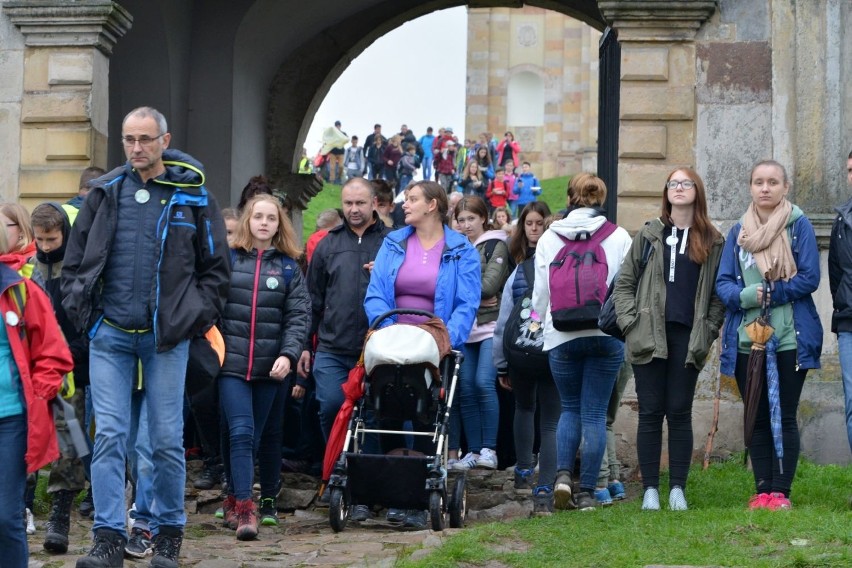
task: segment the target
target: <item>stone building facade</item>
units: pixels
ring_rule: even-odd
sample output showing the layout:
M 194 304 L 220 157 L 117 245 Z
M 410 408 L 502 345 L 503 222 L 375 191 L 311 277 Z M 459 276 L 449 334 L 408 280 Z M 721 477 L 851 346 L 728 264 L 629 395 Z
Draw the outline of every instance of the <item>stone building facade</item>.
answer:
M 598 49 L 601 33 L 587 24 L 566 15 L 540 8 L 526 6 L 520 9 L 502 8 L 471 8 L 468 13 L 466 131 L 473 140 L 481 133 L 492 133 L 500 140 L 506 130 L 512 131 L 522 150 L 521 159 L 530 161 L 539 178 L 549 178 L 596 169 L 598 117 Z

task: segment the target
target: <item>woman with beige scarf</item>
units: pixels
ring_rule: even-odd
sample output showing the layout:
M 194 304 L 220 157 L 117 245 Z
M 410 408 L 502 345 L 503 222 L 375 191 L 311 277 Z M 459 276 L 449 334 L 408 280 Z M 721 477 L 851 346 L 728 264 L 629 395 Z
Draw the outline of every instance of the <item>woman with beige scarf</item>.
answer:
M 819 368 L 823 331 L 811 295 L 818 287 L 820 276 L 819 255 L 813 227 L 802 211 L 788 201 L 789 183 L 786 171 L 778 162 L 766 159 L 752 168 L 749 182 L 752 200 L 740 222 L 731 229 L 726 242 L 716 282 L 716 292 L 727 308 L 722 338 L 721 373 L 736 377 L 740 393 L 744 392 L 751 341 L 745 331 L 745 326 L 759 315 L 764 296 L 770 301 L 771 320 L 778 342 L 777 349 L 783 452 L 781 464 L 775 454 L 771 432 L 769 406 L 765 387 L 759 403 L 754 431 L 750 448 L 756 491 L 749 504 L 752 509 L 764 508 L 773 510 L 790 508 L 790 490 L 799 454 L 799 435 L 796 416 L 800 395 L 808 369 Z

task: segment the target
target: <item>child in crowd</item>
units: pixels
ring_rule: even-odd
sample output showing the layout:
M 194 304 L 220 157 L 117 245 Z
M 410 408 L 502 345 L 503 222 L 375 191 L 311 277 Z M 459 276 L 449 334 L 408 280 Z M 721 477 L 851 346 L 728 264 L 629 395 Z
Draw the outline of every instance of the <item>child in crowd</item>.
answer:
M 226 355 L 218 381 L 222 411 L 227 425 L 227 441 L 222 450 L 229 486 L 223 507 L 226 525 L 235 527 L 238 540 L 253 540 L 258 534 L 257 510 L 252 495 L 255 455 L 262 454 L 269 458 L 260 462 L 261 499 L 260 514 L 274 519 L 278 516 L 275 498 L 279 490 L 282 440 L 279 427 L 277 436 L 265 437 L 269 444 L 268 448 L 259 447 L 258 441 L 268 421 L 282 421 L 285 398 L 285 381 L 301 355 L 310 322 L 310 301 L 302 274 L 294 260 L 300 255 L 292 227 L 276 197 L 260 194 L 249 200 L 241 216 L 233 244 L 231 286 L 222 318 L 222 330 L 226 347 Z M 297 383 L 292 392 L 293 398 L 301 398 L 305 388 Z
M 514 188 L 517 178 L 514 161 L 512 159 L 508 159 L 505 163 L 504 168 L 504 183 L 507 193 L 507 202 L 513 217 L 518 217 L 517 197 L 514 193 Z
M 354 177 L 363 177 L 365 170 L 364 157 L 363 148 L 358 146 L 358 136 L 351 136 L 351 145 L 346 151 L 344 161 L 347 179 Z
M 227 236 L 229 247 L 232 243 L 233 237 L 237 227 L 238 221 L 238 217 L 237 210 L 233 208 L 226 208 L 221 211 L 226 227 Z
M 508 195 L 505 182 L 505 175 L 504 168 L 498 167 L 495 172 L 495 178 L 490 183 L 486 192 L 486 196 L 489 204 L 490 213 L 494 213 L 498 209 L 506 207 L 508 203 L 507 199 Z
M 517 196 L 516 204 L 518 208 L 523 208 L 526 204 L 537 201 L 537 196 L 541 195 L 541 189 L 539 181 L 532 172 L 530 163 L 525 161 L 522 165 L 522 173 L 516 181 L 512 192 Z
M 399 175 L 396 193 L 398 194 L 406 189 L 408 185 L 412 182 L 415 171 L 419 167 L 415 144 L 408 144 L 404 154 L 399 163 Z
M 65 251 L 66 242 L 71 226 L 68 216 L 60 204 L 50 202 L 39 205 L 34 210 L 31 218 L 35 244 L 37 248 L 34 270 L 41 278 L 45 290 L 52 302 L 55 315 L 70 349 L 74 364 L 74 374 L 69 378 L 68 389 L 73 388 L 73 392 L 68 399 L 81 423 L 85 414 L 85 388 L 88 384 L 88 337 L 79 332 L 67 317 L 63 308 L 60 287 L 60 277 Z M 45 525 L 46 533 L 43 548 L 49 552 L 62 554 L 67 552 L 71 509 L 75 497 L 85 488 L 86 470 L 83 461 L 78 458 L 61 455 L 51 468 L 48 480 L 47 492 L 52 501 L 49 519 Z M 64 423 L 57 425 L 57 429 L 65 428 Z

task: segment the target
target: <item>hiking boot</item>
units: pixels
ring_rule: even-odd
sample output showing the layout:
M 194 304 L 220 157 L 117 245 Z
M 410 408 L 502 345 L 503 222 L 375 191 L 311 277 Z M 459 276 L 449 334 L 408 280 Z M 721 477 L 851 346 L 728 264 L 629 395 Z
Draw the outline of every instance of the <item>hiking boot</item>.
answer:
M 537 486 L 533 494 L 533 508 L 531 516 L 535 517 L 552 515 L 554 508 L 554 495 L 552 489 L 548 486 Z
M 783 493 L 777 492 L 772 492 L 769 496 L 769 501 L 765 508 L 772 510 L 788 510 L 792 508 L 791 502 Z
M 178 558 L 180 553 L 183 537 L 183 532 L 181 527 L 160 526 L 158 530 L 158 534 L 153 537 L 153 557 L 150 564 L 151 568 L 178 568 Z
M 124 549 L 126 556 L 134 558 L 143 558 L 152 553 L 152 536 L 150 532 L 140 527 L 134 527 L 131 531 L 129 539 Z
M 52 494 L 53 499 L 49 519 L 45 525 L 46 533 L 45 540 L 42 547 L 47 551 L 52 553 L 63 554 L 67 552 L 68 546 L 68 536 L 70 525 L 70 521 L 71 509 L 75 495 L 75 491 L 63 490 Z
M 625 488 L 621 481 L 616 480 L 609 483 L 607 488 L 610 494 L 611 498 L 615 501 L 621 500 L 625 499 L 626 495 Z
M 24 514 L 23 523 L 24 521 L 25 531 L 27 535 L 31 535 L 35 534 L 36 530 L 34 520 L 34 516 L 32 512 L 29 508 L 26 508 Z
M 247 499 L 236 501 L 235 510 L 237 521 L 236 535 L 237 539 L 242 541 L 255 539 L 258 533 L 257 514 L 255 504 L 251 498 Z
M 352 505 L 350 512 L 350 520 L 357 522 L 361 522 L 365 521 L 371 517 L 371 512 L 370 508 L 366 505 Z
M 449 464 L 449 469 L 456 471 L 464 471 L 475 468 L 480 455 L 469 452 L 464 457 L 453 463 Z
M 278 526 L 277 506 L 275 497 L 271 497 L 269 498 L 261 498 L 260 503 L 260 515 L 261 519 L 260 524 L 264 526 Z
M 612 506 L 613 502 L 612 498 L 607 488 L 596 488 L 594 492 L 594 497 L 597 502 L 599 506 Z
M 123 568 L 124 548 L 128 541 L 123 534 L 107 529 L 100 529 L 95 531 L 94 542 L 92 547 L 87 555 L 78 559 L 76 563 L 76 568 Z
M 573 498 L 573 479 L 570 471 L 566 470 L 561 470 L 557 472 L 556 481 L 554 485 L 554 507 L 559 510 L 563 510 L 576 508 Z
M 223 520 L 222 525 L 233 530 L 237 529 L 237 521 L 235 509 L 236 505 L 236 501 L 234 495 L 228 495 L 223 503 L 222 512 L 223 510 L 222 518 Z
M 200 475 L 193 483 L 194 488 L 202 490 L 209 490 L 214 488 L 221 480 L 223 466 L 212 460 L 205 460 L 204 467 Z
M 498 466 L 498 459 L 496 453 L 492 450 L 488 448 L 482 448 L 478 457 L 475 462 L 475 467 L 485 469 L 496 470 Z
M 514 471 L 514 493 L 520 495 L 528 495 L 532 493 L 532 481 L 534 470 L 532 469 L 520 469 L 516 467 Z
M 92 489 L 91 486 L 88 489 L 84 498 L 80 503 L 78 509 L 79 514 L 86 518 L 91 518 L 94 514 L 94 509 Z
M 659 494 L 659 490 L 655 487 L 647 487 L 643 497 L 642 510 L 660 510 Z
M 769 493 L 760 493 L 753 495 L 750 499 L 748 507 L 753 510 L 767 508 L 771 500 L 771 497 Z
M 576 507 L 581 511 L 592 511 L 596 509 L 597 505 L 596 500 L 592 497 L 590 493 L 585 491 L 577 493 L 576 498 Z
M 403 526 L 407 528 L 412 528 L 418 530 L 422 530 L 427 528 L 427 511 L 412 510 L 408 510 L 404 519 Z
M 679 511 L 688 510 L 688 507 L 683 490 L 680 486 L 675 486 L 670 489 L 669 504 L 669 509 L 673 511 Z

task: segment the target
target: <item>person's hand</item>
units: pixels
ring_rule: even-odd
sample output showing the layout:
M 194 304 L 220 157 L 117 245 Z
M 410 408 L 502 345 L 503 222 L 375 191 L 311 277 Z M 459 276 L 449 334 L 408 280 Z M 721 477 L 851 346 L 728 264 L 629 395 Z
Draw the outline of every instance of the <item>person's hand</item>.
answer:
M 293 385 L 291 394 L 293 398 L 298 400 L 303 398 L 305 394 L 305 387 L 298 385 Z
M 311 364 L 311 355 L 308 350 L 304 350 L 301 355 L 297 364 L 297 375 L 303 378 L 307 378 L 310 372 Z
M 386 165 L 393 166 L 393 162 L 392 160 L 388 160 Z
M 763 306 L 764 296 L 764 291 L 763 286 L 758 286 L 756 290 L 757 290 L 757 299 L 758 305 Z M 771 290 L 766 292 L 766 302 L 769 303 L 771 302 Z
M 498 374 L 497 378 L 499 383 L 500 387 L 508 391 L 512 391 L 511 379 L 509 378 L 508 374 Z
M 278 379 L 282 379 L 289 374 L 291 366 L 289 359 L 285 356 L 279 356 L 275 361 L 272 368 L 270 372 L 270 377 Z
M 493 297 L 487 298 L 482 300 L 480 306 L 480 308 L 487 308 L 496 307 L 498 304 L 497 297 L 495 296 Z
M 374 266 L 375 261 L 370 261 L 370 262 L 363 265 L 362 268 L 366 269 L 370 274 Z

